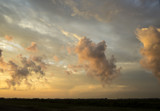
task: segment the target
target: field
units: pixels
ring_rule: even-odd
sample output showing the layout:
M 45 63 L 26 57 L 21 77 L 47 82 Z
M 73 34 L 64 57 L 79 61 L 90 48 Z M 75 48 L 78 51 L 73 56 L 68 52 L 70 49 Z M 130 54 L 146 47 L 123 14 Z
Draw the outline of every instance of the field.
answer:
M 0 111 L 159 111 L 160 109 L 160 99 L 35 99 L 25 99 L 9 98 L 11 99 L 0 98 Z

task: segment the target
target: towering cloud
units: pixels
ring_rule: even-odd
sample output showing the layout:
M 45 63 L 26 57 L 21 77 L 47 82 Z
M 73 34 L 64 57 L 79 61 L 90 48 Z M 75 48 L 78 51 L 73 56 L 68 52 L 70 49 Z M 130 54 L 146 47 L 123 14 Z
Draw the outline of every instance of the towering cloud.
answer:
M 108 81 L 113 79 L 115 77 L 120 73 L 120 68 L 117 68 L 115 64 L 115 59 L 113 55 L 111 58 L 112 59 L 107 59 L 105 55 L 105 51 L 107 46 L 106 45 L 105 41 L 100 42 L 97 44 L 93 42 L 89 39 L 85 37 L 84 37 L 82 38 L 81 38 L 75 48 L 75 52 L 78 56 L 79 62 L 81 64 L 83 64 L 83 66 L 87 72 L 87 74 L 92 76 L 98 79 L 103 83 L 107 83 Z
M 143 57 L 140 62 L 141 65 L 145 68 L 152 71 L 152 73 L 154 73 L 157 78 L 160 79 L 160 32 L 154 27 L 148 27 L 150 28 L 137 29 L 137 38 L 142 42 L 143 46 L 143 48 L 141 48 L 140 53 L 141 53 Z
M 31 52 L 36 52 L 38 50 L 37 47 L 37 46 L 36 42 L 32 42 L 31 44 L 32 45 L 27 48 L 26 49 Z

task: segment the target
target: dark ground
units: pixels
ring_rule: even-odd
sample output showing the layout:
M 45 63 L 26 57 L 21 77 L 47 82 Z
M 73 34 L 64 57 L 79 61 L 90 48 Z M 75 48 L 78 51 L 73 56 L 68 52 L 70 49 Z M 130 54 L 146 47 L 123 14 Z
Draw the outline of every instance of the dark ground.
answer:
M 19 99 L 15 98 L 9 99 L 0 98 L 0 111 L 160 111 L 160 99 Z

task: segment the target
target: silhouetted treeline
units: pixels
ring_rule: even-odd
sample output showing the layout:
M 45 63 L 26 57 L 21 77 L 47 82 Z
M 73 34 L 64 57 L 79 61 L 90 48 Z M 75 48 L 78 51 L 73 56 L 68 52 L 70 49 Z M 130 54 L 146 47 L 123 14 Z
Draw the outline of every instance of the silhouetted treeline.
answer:
M 6 98 L 0 98 L 0 105 L 1 103 L 16 104 L 26 104 L 39 105 L 43 104 L 48 105 L 55 105 L 55 103 L 57 107 L 60 106 L 68 106 L 66 105 L 73 106 L 90 106 L 107 107 L 126 107 L 139 108 L 143 108 L 160 109 L 160 99 L 155 99 L 157 98 L 151 99 L 106 99 L 108 98 L 102 99 L 40 99 L 36 98 L 32 99 L 16 98 L 10 98 L 4 99 Z

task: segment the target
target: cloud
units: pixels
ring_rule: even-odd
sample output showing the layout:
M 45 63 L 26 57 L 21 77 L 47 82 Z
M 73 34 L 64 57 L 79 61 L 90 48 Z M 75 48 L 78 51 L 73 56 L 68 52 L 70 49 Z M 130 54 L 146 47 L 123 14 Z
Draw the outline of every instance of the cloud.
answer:
M 68 32 L 61 29 L 62 30 L 60 30 L 62 34 L 68 37 L 72 37 L 77 39 L 80 40 L 81 36 L 77 35 L 78 34 Z
M 41 56 L 32 56 L 29 58 L 33 61 L 38 63 L 42 70 L 48 69 L 47 68 L 48 64 L 47 64 L 42 60 L 45 59 Z
M 143 45 L 143 46 L 140 51 L 140 52 L 143 57 L 140 62 L 141 65 L 145 68 L 151 71 L 152 71 L 157 78 L 160 79 L 160 33 L 157 28 L 150 26 L 152 27 L 147 28 L 137 29 L 137 37 Z
M 11 36 L 6 35 L 5 38 L 6 40 L 11 41 L 13 40 L 13 37 Z
M 2 50 L 0 48 L 0 58 L 2 55 Z
M 25 49 L 21 46 L 22 45 L 15 43 L 17 42 L 13 42 L 12 43 L 11 38 L 6 38 L 9 40 L 1 40 L 0 44 L 0 48 L 4 50 L 7 50 L 12 52 L 21 51 Z
M 114 1 L 103 1 L 105 0 L 99 1 L 100 2 L 96 3 L 98 1 L 89 1 L 83 0 L 79 1 L 71 0 L 66 0 L 68 1 L 64 1 L 64 4 L 68 6 L 72 11 L 71 17 L 72 16 L 80 16 L 88 19 L 89 18 L 93 18 L 97 20 L 97 21 L 104 22 L 109 22 L 116 14 L 120 12 L 120 8 L 116 5 L 117 4 L 112 2 Z
M 117 76 L 120 72 L 120 68 L 117 68 L 116 64 L 115 63 L 115 59 L 113 55 L 110 59 L 107 59 L 105 55 L 106 46 L 107 48 L 105 41 L 100 42 L 96 44 L 89 39 L 85 37 L 84 37 L 80 39 L 75 48 L 75 52 L 78 56 L 79 63 L 82 64 L 75 68 L 81 67 L 79 68 L 81 68 L 83 64 L 83 67 L 87 73 L 89 75 L 96 78 L 102 82 L 104 84 L 108 82 Z
M 9 23 L 12 23 L 13 22 L 12 18 L 6 15 L 4 15 L 5 20 Z
M 47 65 L 42 61 L 42 57 L 38 56 L 34 56 L 27 58 L 28 57 L 24 57 L 22 55 L 18 56 L 19 60 L 18 61 L 12 60 L 8 60 L 10 61 L 5 62 L 1 56 L 0 61 L 0 68 L 2 71 L 0 72 L 7 73 L 9 74 L 11 78 L 6 80 L 6 84 L 7 83 L 9 88 L 13 86 L 14 87 L 18 85 L 21 85 L 22 81 L 23 83 L 24 81 L 27 86 L 31 86 L 31 84 L 28 79 L 29 76 L 38 75 L 39 77 L 43 77 L 45 74 L 45 70 Z
M 71 55 L 73 51 L 73 48 L 69 47 L 67 47 L 67 51 L 69 55 Z
M 32 42 L 31 44 L 32 45 L 27 48 L 26 49 L 31 52 L 37 52 L 38 51 L 36 42 Z
M 7 68 L 7 64 L 4 60 L 2 56 L 2 50 L 0 48 L 0 72 L 4 72 Z
M 66 72 L 68 75 L 73 74 L 80 74 L 80 71 L 83 72 L 88 69 L 88 65 L 87 64 L 83 64 L 82 66 L 82 64 L 74 65 L 69 64 L 66 68 L 67 68 L 66 71 Z
M 26 85 L 30 85 L 32 84 L 28 81 L 28 77 L 33 75 L 36 74 L 36 75 L 39 74 L 39 76 L 44 76 L 45 74 L 43 69 L 40 64 L 36 61 L 33 60 L 29 58 L 23 57 L 20 58 L 20 62 L 21 64 L 19 65 L 15 63 L 15 62 L 11 60 L 8 63 L 9 70 L 8 68 L 8 70 L 11 76 L 11 79 L 7 79 L 6 81 L 9 87 L 19 85 L 23 82 L 21 81 L 25 81 Z
M 58 56 L 55 56 L 53 57 L 54 61 L 58 62 L 59 60 Z

